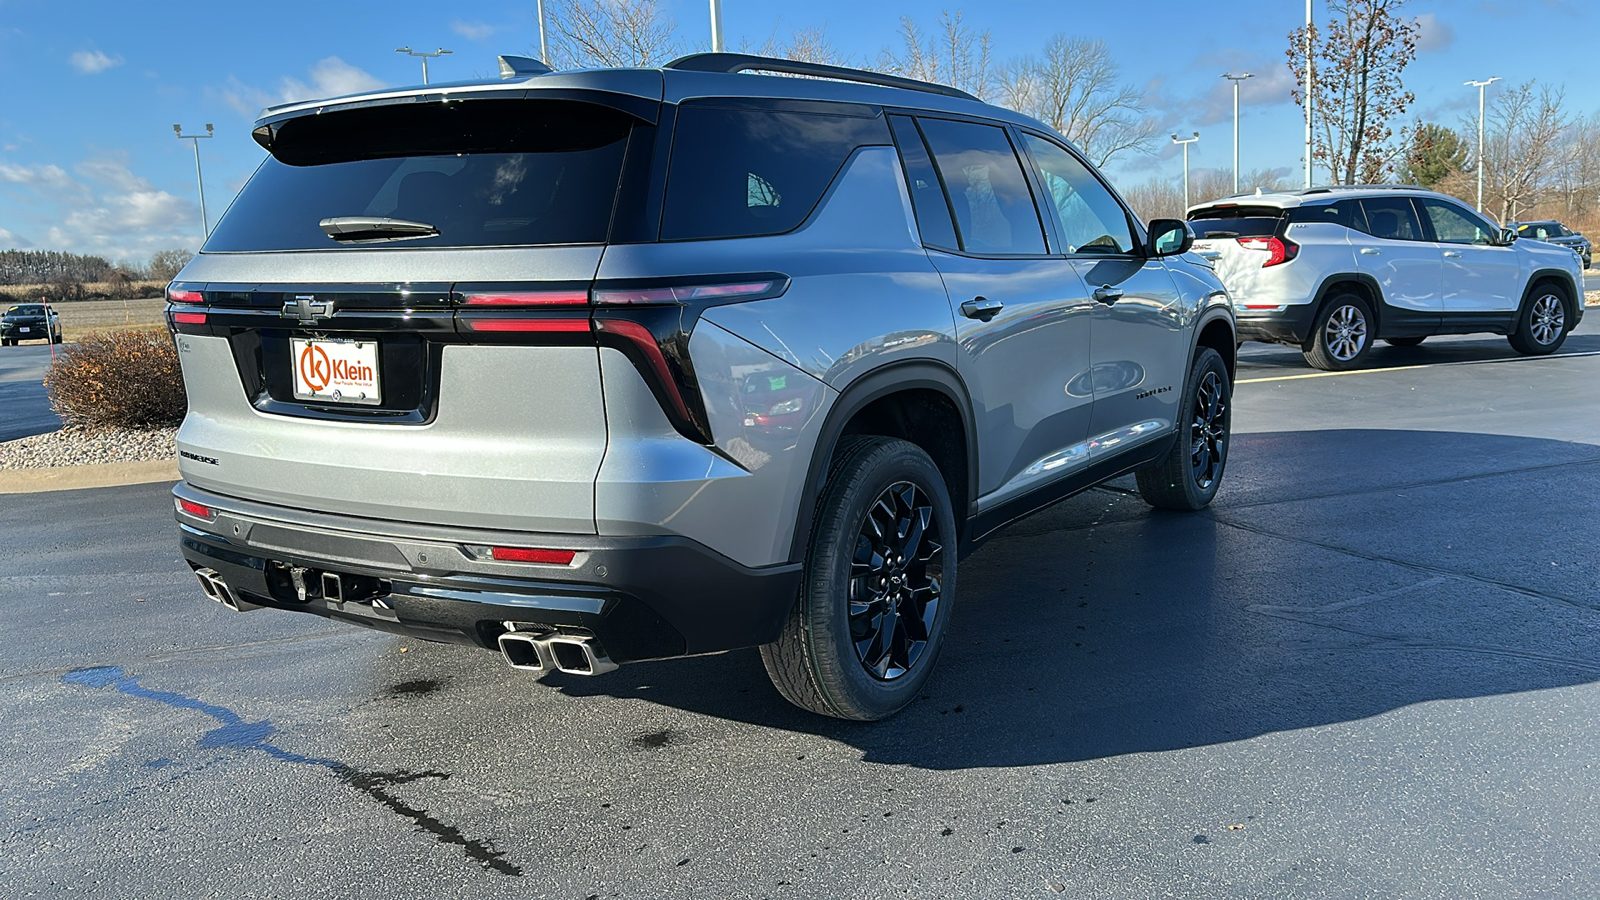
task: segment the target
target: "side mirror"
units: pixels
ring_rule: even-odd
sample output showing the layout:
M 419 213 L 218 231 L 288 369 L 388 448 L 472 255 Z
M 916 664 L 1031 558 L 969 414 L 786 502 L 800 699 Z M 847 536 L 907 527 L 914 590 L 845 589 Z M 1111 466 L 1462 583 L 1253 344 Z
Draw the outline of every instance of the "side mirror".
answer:
M 1154 257 L 1162 257 L 1182 254 L 1191 249 L 1195 239 L 1194 233 L 1186 221 L 1177 219 L 1156 219 L 1149 222 L 1148 235 L 1147 255 Z
M 1494 243 L 1498 246 L 1508 246 L 1518 239 L 1518 235 L 1516 231 L 1510 228 L 1501 228 Z

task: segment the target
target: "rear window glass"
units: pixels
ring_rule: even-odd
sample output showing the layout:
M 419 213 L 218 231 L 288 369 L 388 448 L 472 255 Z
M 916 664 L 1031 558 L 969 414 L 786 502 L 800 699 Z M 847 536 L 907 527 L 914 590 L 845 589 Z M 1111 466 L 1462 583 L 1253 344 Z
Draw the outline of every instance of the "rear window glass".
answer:
M 1198 239 L 1216 238 L 1268 236 L 1274 234 L 1279 224 L 1278 218 L 1254 217 L 1246 218 L 1213 218 L 1193 220 L 1190 225 Z
M 1359 202 L 1355 200 L 1346 200 L 1332 203 L 1306 205 L 1289 210 L 1288 215 L 1290 223 L 1313 223 L 1317 222 L 1330 223 L 1365 231 L 1367 227 Z
M 592 243 L 606 240 L 633 118 L 602 106 L 565 101 L 491 101 L 354 110 L 284 122 L 273 142 L 271 156 L 252 177 L 206 243 L 205 250 L 215 252 L 390 247 L 399 248 Z M 319 226 L 323 219 L 350 217 L 395 219 L 432 227 L 438 234 L 383 241 L 367 240 L 358 233 L 336 242 Z
M 853 151 L 861 145 L 889 145 L 891 141 L 883 118 L 770 108 L 730 107 L 724 104 L 683 104 L 678 111 L 660 235 L 665 240 L 740 237 L 780 234 L 797 228 L 810 214 Z

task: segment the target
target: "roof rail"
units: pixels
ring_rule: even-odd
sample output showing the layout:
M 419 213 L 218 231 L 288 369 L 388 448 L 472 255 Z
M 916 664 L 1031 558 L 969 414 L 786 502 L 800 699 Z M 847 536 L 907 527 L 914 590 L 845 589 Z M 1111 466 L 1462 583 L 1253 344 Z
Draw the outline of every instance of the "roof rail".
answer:
M 1353 184 L 1351 185 L 1334 185 L 1314 187 L 1300 191 L 1302 195 L 1361 190 L 1391 190 L 1428 191 L 1432 190 L 1418 185 L 1396 184 Z
M 667 63 L 663 68 L 676 70 L 719 73 L 731 73 L 758 71 L 831 79 L 907 89 L 976 101 L 976 96 L 949 86 L 851 68 L 745 54 L 708 52 L 687 55 Z

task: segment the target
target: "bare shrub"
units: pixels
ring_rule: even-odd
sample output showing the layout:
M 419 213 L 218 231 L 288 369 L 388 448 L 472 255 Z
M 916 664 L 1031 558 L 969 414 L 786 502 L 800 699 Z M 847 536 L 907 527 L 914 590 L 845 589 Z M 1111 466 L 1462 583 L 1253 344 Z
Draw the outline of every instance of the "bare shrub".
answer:
M 60 352 L 50 368 L 45 382 L 53 409 L 70 424 L 102 427 L 155 428 L 179 424 L 185 415 L 187 400 L 173 338 L 164 331 L 126 331 L 92 334 Z

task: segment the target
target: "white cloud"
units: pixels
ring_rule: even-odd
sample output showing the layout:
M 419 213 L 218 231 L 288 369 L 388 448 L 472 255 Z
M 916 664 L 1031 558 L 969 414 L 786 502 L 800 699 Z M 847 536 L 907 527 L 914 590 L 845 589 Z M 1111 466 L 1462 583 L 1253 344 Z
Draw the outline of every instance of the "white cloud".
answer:
M 4 228 L 0 228 L 0 249 L 28 249 L 34 245 L 25 238 L 10 231 Z
M 479 21 L 463 21 L 457 20 L 451 24 L 452 31 L 465 38 L 476 41 L 482 41 L 494 34 L 499 28 Z
M 75 172 L 80 176 L 122 191 L 145 191 L 150 189 L 149 182 L 131 172 L 126 163 L 126 153 L 107 153 L 81 162 L 74 167 Z
M 337 96 L 374 90 L 385 87 L 385 83 L 363 70 L 336 57 L 328 57 L 319 61 L 308 70 L 308 80 L 286 76 L 281 79 L 275 92 L 246 85 L 233 76 L 217 93 L 223 101 L 242 115 L 254 119 L 264 108 L 275 105 Z
M 1416 23 L 1420 29 L 1417 41 L 1417 48 L 1419 52 L 1448 49 L 1453 43 L 1455 35 L 1453 27 L 1446 22 L 1439 20 L 1434 13 L 1425 13 L 1416 17 Z
M 157 249 L 198 244 L 199 204 L 156 188 L 128 167 L 126 153 L 113 150 L 82 161 L 71 167 L 76 176 L 53 164 L 21 165 L 0 162 L 0 184 L 12 185 L 26 195 L 26 205 L 42 234 L 40 245 L 53 249 L 102 255 L 112 259 L 144 259 Z M 8 230 L 0 229 L 0 245 L 35 246 L 25 239 Z
M 69 58 L 70 64 L 82 74 L 96 74 L 111 68 L 121 65 L 124 61 L 121 56 L 110 56 L 99 50 L 84 50 L 73 53 Z
M 0 182 L 25 186 L 56 199 L 65 199 L 69 196 L 82 196 L 88 193 L 84 186 L 75 181 L 66 171 L 52 164 L 17 165 L 0 162 Z

